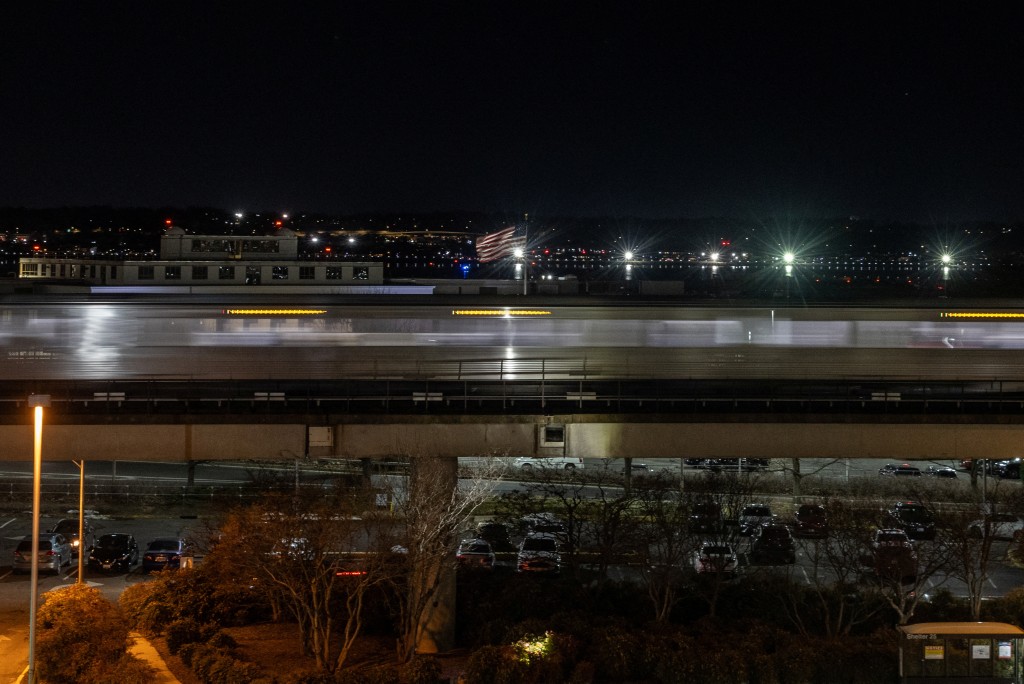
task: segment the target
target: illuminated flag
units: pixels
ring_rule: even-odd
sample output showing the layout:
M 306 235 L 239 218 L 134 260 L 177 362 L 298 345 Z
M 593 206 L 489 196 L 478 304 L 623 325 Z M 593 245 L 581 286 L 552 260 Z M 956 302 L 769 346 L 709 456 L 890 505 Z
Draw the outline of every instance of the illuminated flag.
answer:
M 476 242 L 477 260 L 482 263 L 494 261 L 512 255 L 517 248 L 526 249 L 526 236 L 516 236 L 516 228 L 512 226 L 478 238 Z

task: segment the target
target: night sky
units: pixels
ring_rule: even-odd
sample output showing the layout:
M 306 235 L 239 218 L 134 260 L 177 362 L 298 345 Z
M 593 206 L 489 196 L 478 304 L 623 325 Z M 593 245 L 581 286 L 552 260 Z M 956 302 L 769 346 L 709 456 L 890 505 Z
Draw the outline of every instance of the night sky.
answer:
M 454 210 L 587 216 L 692 217 L 847 216 L 942 225 L 968 220 L 1024 219 L 1024 24 L 1020 12 L 995 3 L 851 3 L 845 12 L 827 3 L 707 3 L 699 10 L 682 3 L 443 2 L 395 3 L 368 1 L 256 10 L 249 4 L 63 3 L 51 10 L 7 9 L 0 45 L 0 206 L 213 206 L 230 211 L 262 209 L 337 213 Z

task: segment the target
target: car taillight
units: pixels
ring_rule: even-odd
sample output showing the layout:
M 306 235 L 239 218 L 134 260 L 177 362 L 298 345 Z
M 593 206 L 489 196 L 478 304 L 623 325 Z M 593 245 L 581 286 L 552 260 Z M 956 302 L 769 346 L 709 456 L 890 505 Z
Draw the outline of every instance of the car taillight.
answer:
M 49 556 L 53 556 L 57 554 L 54 551 L 50 550 L 48 551 L 46 551 L 45 555 Z

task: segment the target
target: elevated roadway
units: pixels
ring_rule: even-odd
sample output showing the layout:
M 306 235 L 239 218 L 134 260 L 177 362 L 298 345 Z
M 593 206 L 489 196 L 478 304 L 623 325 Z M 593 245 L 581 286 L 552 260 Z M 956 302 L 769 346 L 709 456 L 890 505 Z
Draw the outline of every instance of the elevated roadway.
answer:
M 1019 455 L 1024 407 L 1024 310 L 1012 306 L 842 307 L 603 305 L 524 298 L 501 304 L 471 297 L 415 305 L 382 299 L 351 300 L 276 297 L 245 298 L 8 299 L 0 313 L 0 459 L 26 458 L 27 394 L 47 393 L 55 400 L 48 418 L 51 445 L 67 458 L 115 457 L 160 460 L 296 456 L 381 457 L 407 454 L 476 455 L 483 453 L 643 457 L 814 456 L 901 458 L 1009 457 Z

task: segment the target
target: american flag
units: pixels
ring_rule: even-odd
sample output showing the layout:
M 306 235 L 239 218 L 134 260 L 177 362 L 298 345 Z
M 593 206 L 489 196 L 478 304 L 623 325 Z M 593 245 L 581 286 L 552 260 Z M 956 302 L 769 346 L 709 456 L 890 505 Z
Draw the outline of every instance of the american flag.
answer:
M 526 249 L 526 237 L 516 235 L 517 228 L 513 226 L 479 237 L 476 242 L 477 260 L 481 263 L 491 262 L 512 255 L 517 248 Z

